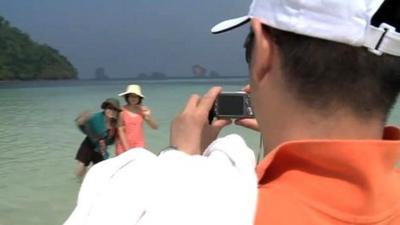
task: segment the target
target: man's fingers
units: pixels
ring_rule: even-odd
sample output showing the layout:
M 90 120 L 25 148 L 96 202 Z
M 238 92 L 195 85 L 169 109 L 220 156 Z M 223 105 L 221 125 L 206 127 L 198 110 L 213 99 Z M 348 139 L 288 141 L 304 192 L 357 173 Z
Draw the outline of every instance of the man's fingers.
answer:
M 202 97 L 199 103 L 198 108 L 199 110 L 208 112 L 212 107 L 217 96 L 221 91 L 223 89 L 220 87 L 213 87 Z
M 192 109 L 196 108 L 199 103 L 200 97 L 199 95 L 195 94 L 194 94 L 190 96 L 183 111 L 183 112 L 187 112 L 192 110 Z
M 239 120 L 235 120 L 235 124 L 241 126 L 257 131 L 259 131 L 259 126 L 256 120 L 257 119 L 237 119 Z
M 251 91 L 250 85 L 248 84 L 242 88 L 242 91 L 245 91 L 246 93 L 250 93 Z
M 215 120 L 212 122 L 212 126 L 214 127 L 218 127 L 216 128 L 221 129 L 226 126 L 232 123 L 232 120 L 230 119 L 217 119 L 219 120 Z

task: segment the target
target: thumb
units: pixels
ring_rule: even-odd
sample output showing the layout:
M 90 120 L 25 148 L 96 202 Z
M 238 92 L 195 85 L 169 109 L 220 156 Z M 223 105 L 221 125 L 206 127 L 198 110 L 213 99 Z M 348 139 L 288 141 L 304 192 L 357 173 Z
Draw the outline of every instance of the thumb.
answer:
M 232 120 L 227 118 L 223 119 L 214 120 L 211 125 L 219 131 L 224 127 L 231 124 L 232 122 Z

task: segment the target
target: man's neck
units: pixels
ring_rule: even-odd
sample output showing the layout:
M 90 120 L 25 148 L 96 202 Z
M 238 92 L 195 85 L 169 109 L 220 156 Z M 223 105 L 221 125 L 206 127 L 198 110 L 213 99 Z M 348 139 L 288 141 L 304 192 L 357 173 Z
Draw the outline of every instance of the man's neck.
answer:
M 384 125 L 381 120 L 375 119 L 368 120 L 364 119 L 361 119 L 347 112 L 337 112 L 333 115 L 327 117 L 320 115 L 316 116 L 315 112 L 300 112 L 298 113 L 291 114 L 288 120 L 281 121 L 266 127 L 265 131 L 263 131 L 266 150 L 268 152 L 285 142 L 299 140 L 307 140 L 336 139 L 334 140 L 342 139 L 346 140 L 355 139 L 382 139 Z

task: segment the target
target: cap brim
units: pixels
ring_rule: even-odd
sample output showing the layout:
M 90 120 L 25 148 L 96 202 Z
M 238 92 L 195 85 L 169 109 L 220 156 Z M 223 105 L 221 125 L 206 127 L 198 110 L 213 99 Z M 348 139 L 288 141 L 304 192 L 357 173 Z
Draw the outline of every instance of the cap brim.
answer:
M 219 23 L 213 27 L 212 26 L 211 32 L 214 34 L 222 33 L 236 28 L 243 25 L 250 21 L 250 16 L 242 16 L 242 17 L 226 20 L 222 22 Z

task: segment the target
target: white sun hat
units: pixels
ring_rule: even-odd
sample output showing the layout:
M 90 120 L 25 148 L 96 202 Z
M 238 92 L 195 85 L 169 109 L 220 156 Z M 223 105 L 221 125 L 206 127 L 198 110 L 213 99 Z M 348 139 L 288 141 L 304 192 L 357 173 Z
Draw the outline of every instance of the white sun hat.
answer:
M 123 96 L 129 94 L 135 94 L 143 98 L 146 97 L 142 94 L 141 89 L 141 87 L 140 86 L 136 84 L 131 84 L 133 85 L 128 85 L 125 92 L 120 93 L 119 96 Z
M 355 46 L 365 46 L 372 52 L 378 55 L 385 53 L 391 55 L 400 56 L 400 35 L 395 29 L 394 25 L 399 26 L 399 21 L 393 22 L 393 18 L 399 20 L 400 6 L 400 0 L 357 0 L 253 0 L 248 15 L 241 17 L 224 21 L 214 26 L 211 30 L 212 33 L 219 33 L 227 31 L 246 23 L 252 18 L 256 18 L 266 25 L 282 30 L 304 35 L 347 44 Z M 371 24 L 372 19 L 376 12 L 381 17 L 390 17 L 384 21 L 380 18 L 376 20 Z M 390 26 L 388 22 L 392 23 Z

